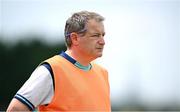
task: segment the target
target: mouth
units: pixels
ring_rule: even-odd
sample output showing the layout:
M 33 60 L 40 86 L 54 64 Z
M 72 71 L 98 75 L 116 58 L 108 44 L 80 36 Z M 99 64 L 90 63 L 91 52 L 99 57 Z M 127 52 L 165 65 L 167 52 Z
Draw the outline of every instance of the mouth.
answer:
M 95 49 L 103 49 L 103 47 L 98 47 Z
M 103 50 L 103 48 L 95 48 L 98 50 Z

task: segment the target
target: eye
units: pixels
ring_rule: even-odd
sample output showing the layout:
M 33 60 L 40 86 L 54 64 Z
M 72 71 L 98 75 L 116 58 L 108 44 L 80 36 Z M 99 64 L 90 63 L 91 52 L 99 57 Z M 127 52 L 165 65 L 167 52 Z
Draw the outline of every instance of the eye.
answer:
M 100 38 L 105 36 L 105 33 L 100 34 L 102 33 L 95 33 L 90 36 L 91 37 L 96 38 Z
M 92 35 L 92 37 L 100 37 L 100 35 L 99 34 L 96 34 Z

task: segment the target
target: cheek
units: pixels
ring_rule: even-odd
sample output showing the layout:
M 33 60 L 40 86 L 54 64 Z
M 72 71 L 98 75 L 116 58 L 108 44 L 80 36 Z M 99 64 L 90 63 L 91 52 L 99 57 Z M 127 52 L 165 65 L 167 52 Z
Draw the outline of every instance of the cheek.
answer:
M 93 40 L 84 40 L 80 42 L 79 45 L 80 45 L 82 49 L 89 50 L 95 50 L 93 49 L 97 47 L 95 46 L 99 43 L 97 41 Z
M 88 50 L 91 45 L 90 44 L 88 41 L 81 41 L 79 44 L 80 49 L 84 50 Z

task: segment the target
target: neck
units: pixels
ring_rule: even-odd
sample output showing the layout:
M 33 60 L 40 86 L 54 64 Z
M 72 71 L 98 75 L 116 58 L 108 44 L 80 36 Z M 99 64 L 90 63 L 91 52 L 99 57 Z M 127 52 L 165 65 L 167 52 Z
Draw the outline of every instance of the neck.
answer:
M 79 53 L 69 49 L 66 51 L 67 54 L 73 58 L 82 65 L 84 66 L 88 66 L 92 60 L 87 58 L 83 56 Z

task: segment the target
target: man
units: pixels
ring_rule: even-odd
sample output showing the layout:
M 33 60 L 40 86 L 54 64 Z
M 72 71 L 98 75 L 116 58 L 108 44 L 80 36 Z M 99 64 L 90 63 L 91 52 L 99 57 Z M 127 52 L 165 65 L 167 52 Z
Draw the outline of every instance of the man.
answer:
M 93 62 L 91 62 L 97 58 L 102 56 L 103 50 L 105 44 L 104 37 L 105 34 L 103 20 L 104 22 L 104 17 L 94 12 L 82 11 L 73 14 L 66 22 L 65 29 L 65 41 L 67 46 L 67 50 L 41 63 L 22 87 L 17 93 L 12 100 L 7 110 L 8 111 L 32 111 L 36 108 L 40 111 L 111 111 L 110 96 L 109 84 L 108 79 L 108 74 L 106 70 Z

